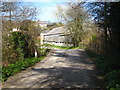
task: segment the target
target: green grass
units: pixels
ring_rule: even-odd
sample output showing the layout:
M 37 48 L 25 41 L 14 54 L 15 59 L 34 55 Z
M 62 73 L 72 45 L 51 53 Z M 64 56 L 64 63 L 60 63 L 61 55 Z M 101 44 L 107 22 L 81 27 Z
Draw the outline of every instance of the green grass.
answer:
M 42 60 L 47 54 L 48 53 L 44 51 L 46 51 L 46 49 L 40 49 L 41 51 L 41 56 L 37 58 L 25 58 L 24 60 L 20 60 L 14 63 L 15 64 L 10 64 L 6 67 L 2 67 L 2 80 L 3 82 L 7 80 L 7 78 L 21 71 L 26 69 L 31 66 L 32 66 L 36 63 Z
M 24 70 L 31 66 L 32 66 L 36 63 L 40 61 L 45 57 L 43 56 L 42 56 L 38 58 L 26 58 L 23 60 L 17 61 L 16 63 L 12 64 L 10 64 L 6 67 L 2 67 L 2 81 L 6 81 L 8 77 L 9 77 L 17 73 L 22 70 Z
M 39 44 L 40 42 L 40 40 L 34 40 L 36 41 L 34 42 Z
M 84 49 L 86 47 L 82 45 L 79 47 L 69 47 L 59 46 L 48 44 L 43 44 L 45 45 L 41 45 L 47 47 L 52 47 L 62 49 Z
M 41 54 L 39 55 L 43 56 L 47 56 L 46 55 L 49 51 L 49 49 L 43 48 L 39 48 L 39 50 Z

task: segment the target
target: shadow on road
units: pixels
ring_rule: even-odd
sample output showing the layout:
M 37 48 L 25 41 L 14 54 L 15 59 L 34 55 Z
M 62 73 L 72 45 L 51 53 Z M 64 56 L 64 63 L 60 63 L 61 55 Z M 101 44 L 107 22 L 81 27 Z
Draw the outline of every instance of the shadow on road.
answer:
M 98 81 L 100 85 L 100 79 L 99 81 L 96 75 L 94 75 L 94 71 L 93 70 L 89 70 L 77 68 L 72 67 L 74 68 L 69 67 L 67 68 L 63 67 L 59 68 L 54 68 L 44 69 L 46 68 L 37 69 L 33 68 L 32 70 L 33 70 L 41 74 L 44 73 L 45 75 L 45 73 L 49 75 L 41 80 L 43 80 L 44 81 L 40 81 L 41 86 L 43 85 L 44 87 L 44 84 L 48 86 L 46 87 L 55 88 L 63 88 L 61 87 L 68 88 L 98 88 L 102 86 L 98 85 L 97 84 Z M 36 84 L 34 85 L 39 84 L 39 81 L 33 84 Z
M 67 51 L 60 50 L 56 50 L 49 55 L 51 56 L 46 57 L 46 58 L 41 64 L 41 62 L 37 65 L 28 70 L 27 70 L 24 72 L 20 73 L 14 77 L 9 80 L 5 85 L 5 87 L 19 87 L 36 88 L 100 88 L 104 85 L 102 80 L 98 78 L 99 76 L 99 74 L 95 67 L 94 62 L 90 60 L 90 58 L 86 55 L 84 51 L 78 50 L 65 50 Z
M 61 65 L 61 67 L 45 68 L 32 68 L 32 70 L 39 73 L 40 74 L 46 74 L 49 75 L 42 80 L 44 81 L 40 81 L 41 85 L 42 86 L 47 85 L 44 87 L 57 88 L 64 88 L 62 87 L 67 88 L 98 88 L 103 86 L 102 83 L 103 82 L 99 79 L 98 78 L 98 73 L 95 68 L 93 64 L 95 63 L 91 61 L 90 58 L 88 58 L 85 54 L 85 52 L 81 51 L 78 52 L 81 54 L 77 55 L 72 55 L 65 53 L 56 52 L 51 56 L 60 57 L 64 57 L 69 58 L 65 61 L 60 61 L 60 62 L 64 63 L 64 62 L 68 63 L 67 62 L 71 63 L 71 65 L 67 67 L 62 67 Z M 59 61 L 57 61 L 55 62 L 59 63 Z M 39 82 L 34 83 L 36 84 Z

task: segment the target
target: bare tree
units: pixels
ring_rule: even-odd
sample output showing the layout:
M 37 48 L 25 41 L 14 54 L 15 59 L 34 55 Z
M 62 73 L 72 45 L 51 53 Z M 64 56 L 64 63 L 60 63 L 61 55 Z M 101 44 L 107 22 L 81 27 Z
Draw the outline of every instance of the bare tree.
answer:
M 23 5 L 20 3 L 18 4 L 19 8 L 15 11 L 17 12 L 14 12 L 15 17 L 14 17 L 16 21 L 20 21 L 20 22 L 28 19 L 33 20 L 37 18 L 35 18 L 37 14 L 37 8 L 35 8 L 32 4 L 26 3 L 28 4 L 23 4 Z
M 81 42 L 83 33 L 84 33 L 83 28 L 83 24 L 87 17 L 87 13 L 85 12 L 83 7 L 83 3 L 77 3 L 79 2 L 75 3 L 67 3 L 68 8 L 67 8 L 65 12 L 59 5 L 58 9 L 58 13 L 57 11 L 58 18 L 59 17 L 67 23 L 67 27 L 70 33 L 70 37 L 72 38 L 72 41 L 75 47 L 78 46 L 79 46 L 80 42 Z
M 19 3 L 5 2 L 7 3 L 3 3 L 2 5 L 2 9 L 3 19 L 2 17 L 3 21 L 2 19 L 3 33 L 3 39 L 2 37 L 3 41 L 2 44 L 3 49 L 2 51 L 4 60 L 7 61 L 7 62 L 4 63 L 10 62 L 8 61 L 10 60 L 15 60 L 11 58 L 13 58 L 14 57 L 15 59 L 15 50 L 14 46 L 13 48 L 14 44 L 11 44 L 11 41 L 9 37 L 10 31 L 14 28 L 19 28 L 24 25 L 26 25 L 27 30 L 28 29 L 27 31 L 23 30 L 20 31 L 27 36 L 29 36 L 28 39 L 30 40 L 26 40 L 30 43 L 28 43 L 28 47 L 26 48 L 28 48 L 32 51 L 30 52 L 33 53 L 32 49 L 33 50 L 35 46 L 33 37 L 36 35 L 36 30 L 37 26 L 36 28 L 34 21 L 31 20 L 34 20 L 37 14 L 37 9 L 33 6 L 29 4 L 23 5 L 23 3 Z M 14 5 L 13 7 L 14 4 L 16 8 L 14 9 L 13 10 Z M 11 9 L 8 8 L 12 7 L 11 8 Z M 18 59 L 17 57 L 16 59 Z M 11 7 L 8 7 L 9 6 Z

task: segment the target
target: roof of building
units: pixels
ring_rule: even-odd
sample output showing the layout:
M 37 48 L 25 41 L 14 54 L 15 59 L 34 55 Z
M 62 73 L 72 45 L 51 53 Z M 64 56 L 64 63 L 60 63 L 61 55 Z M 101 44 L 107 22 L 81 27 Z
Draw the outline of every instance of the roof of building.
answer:
M 46 21 L 42 21 L 38 20 L 37 22 L 40 24 L 48 24 L 50 22 Z
M 56 34 L 68 34 L 68 31 L 66 27 L 64 26 L 60 27 L 58 27 L 51 30 L 47 30 L 43 32 L 45 35 Z

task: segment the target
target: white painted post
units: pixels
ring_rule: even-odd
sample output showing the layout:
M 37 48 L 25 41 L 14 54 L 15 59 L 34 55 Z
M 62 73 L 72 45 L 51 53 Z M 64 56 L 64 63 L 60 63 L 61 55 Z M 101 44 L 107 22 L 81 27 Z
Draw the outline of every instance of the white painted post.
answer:
M 37 58 L 37 50 L 35 48 L 35 58 Z
M 43 39 L 44 41 L 44 34 L 42 32 L 40 35 L 40 42 L 42 46 L 44 44 Z

